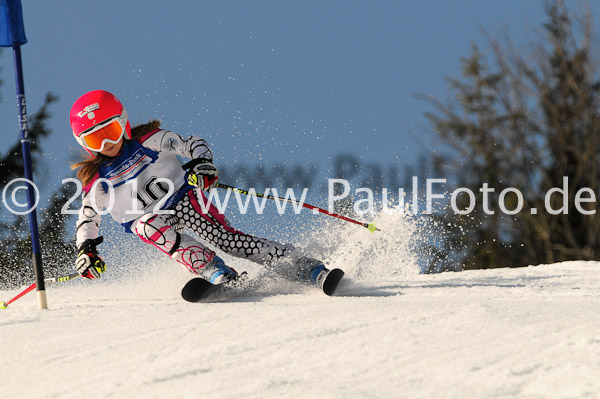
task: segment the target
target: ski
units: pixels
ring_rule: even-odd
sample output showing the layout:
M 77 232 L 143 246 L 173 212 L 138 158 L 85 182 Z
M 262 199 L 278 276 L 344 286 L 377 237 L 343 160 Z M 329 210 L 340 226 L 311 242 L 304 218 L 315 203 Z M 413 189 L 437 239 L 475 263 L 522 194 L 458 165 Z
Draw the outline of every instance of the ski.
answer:
M 223 284 L 213 284 L 203 278 L 197 277 L 190 280 L 182 287 L 181 295 L 183 299 L 189 302 L 200 302 L 211 299 L 217 296 L 221 293 L 230 289 L 239 288 L 247 281 L 247 273 L 243 271 L 235 280 L 231 280 Z
M 337 288 L 345 273 L 340 269 L 335 268 L 331 270 L 324 276 L 320 282 L 318 282 L 322 289 L 325 294 L 329 296 L 333 295 Z
M 210 300 L 216 298 L 222 293 L 230 289 L 239 288 L 247 279 L 246 275 L 244 272 L 238 279 L 224 284 L 217 285 L 213 284 L 202 278 L 198 277 L 192 279 L 187 282 L 182 289 L 181 295 L 184 300 L 190 302 L 201 302 Z M 317 284 L 327 296 L 333 296 L 345 273 L 340 269 L 333 269 L 319 277 Z
M 220 286 L 213 284 L 202 278 L 198 277 L 190 280 L 186 283 L 182 289 L 181 294 L 182 298 L 186 301 L 191 302 L 199 302 L 210 297 L 211 295 L 220 290 Z

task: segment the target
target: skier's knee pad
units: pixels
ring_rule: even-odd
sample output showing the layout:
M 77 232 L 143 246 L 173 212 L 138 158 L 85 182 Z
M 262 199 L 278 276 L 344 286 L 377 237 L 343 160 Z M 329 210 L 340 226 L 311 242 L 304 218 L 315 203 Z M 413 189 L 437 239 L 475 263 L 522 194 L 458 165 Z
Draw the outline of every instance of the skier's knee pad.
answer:
M 144 241 L 159 247 L 164 247 L 168 245 L 169 249 L 174 249 L 174 244 L 179 241 L 179 235 L 171 225 L 159 215 L 153 214 L 146 214 L 140 218 L 135 227 L 136 234 Z

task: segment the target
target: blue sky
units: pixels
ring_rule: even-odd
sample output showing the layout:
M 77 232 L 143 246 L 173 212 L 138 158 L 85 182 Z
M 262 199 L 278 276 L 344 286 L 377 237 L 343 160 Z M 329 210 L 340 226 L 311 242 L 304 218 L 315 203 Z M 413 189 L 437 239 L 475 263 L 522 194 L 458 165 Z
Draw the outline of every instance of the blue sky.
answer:
M 418 156 L 435 149 L 437 144 L 423 115 L 431 106 L 413 96 L 421 92 L 442 98 L 447 94 L 443 77 L 460 75 L 460 57 L 468 55 L 473 42 L 484 44 L 480 26 L 495 36 L 507 30 L 517 46 L 535 40 L 544 17 L 542 1 L 383 1 L 203 1 L 193 0 L 153 1 L 80 0 L 55 2 L 26 0 L 23 5 L 26 32 L 29 42 L 23 47 L 26 93 L 30 113 L 38 108 L 49 90 L 61 98 L 51 109 L 53 134 L 46 144 L 46 165 L 35 178 L 55 186 L 69 174 L 68 161 L 80 152 L 69 131 L 68 114 L 72 102 L 82 93 L 98 88 L 114 92 L 126 106 L 133 124 L 160 117 L 164 126 L 183 135 L 197 134 L 211 142 L 217 164 L 283 162 L 318 165 L 319 180 L 330 178 L 335 155 L 349 152 L 365 162 L 402 166 L 416 162 Z M 0 57 L 4 85 L 1 90 L 0 115 L 3 125 L 1 150 L 18 138 L 11 52 L 6 48 Z

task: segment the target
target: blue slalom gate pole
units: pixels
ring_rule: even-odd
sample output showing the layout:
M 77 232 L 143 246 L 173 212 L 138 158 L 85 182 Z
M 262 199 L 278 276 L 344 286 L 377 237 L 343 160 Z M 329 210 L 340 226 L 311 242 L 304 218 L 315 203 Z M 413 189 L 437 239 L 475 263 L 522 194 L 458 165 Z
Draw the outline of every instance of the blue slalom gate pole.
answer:
M 21 52 L 21 45 L 27 42 L 25 35 L 22 14 L 21 0 L 0 0 L 0 47 L 13 47 L 15 75 L 18 110 L 18 119 L 21 136 L 21 142 L 24 164 L 24 178 L 28 180 L 27 193 L 28 213 L 32 245 L 33 261 L 35 280 L 38 296 L 38 304 L 40 309 L 46 309 L 47 305 L 41 253 L 38 231 L 37 214 L 35 210 L 36 202 L 31 162 L 30 143 L 27 121 L 27 114 L 24 85 Z
M 24 177 L 29 181 L 27 187 L 27 197 L 28 209 L 31 210 L 28 216 L 31 236 L 33 257 L 33 265 L 37 292 L 38 294 L 38 304 L 40 309 L 46 309 L 47 305 L 40 243 L 39 240 L 37 214 L 35 207 L 36 202 L 31 161 L 30 145 L 30 141 L 27 122 L 27 113 L 22 68 L 22 62 L 20 44 L 15 44 L 13 48 L 15 71 L 16 88 L 18 107 L 18 118 L 21 134 L 21 144 L 24 163 Z

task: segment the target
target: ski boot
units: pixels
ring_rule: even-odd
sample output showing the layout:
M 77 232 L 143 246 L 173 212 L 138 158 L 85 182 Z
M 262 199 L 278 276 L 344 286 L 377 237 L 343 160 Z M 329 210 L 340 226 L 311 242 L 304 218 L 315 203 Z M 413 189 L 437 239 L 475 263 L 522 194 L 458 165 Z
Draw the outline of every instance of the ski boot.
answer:
M 321 261 L 303 256 L 296 261 L 297 270 L 297 274 L 300 280 L 310 282 L 320 287 L 326 295 L 332 296 L 345 273 L 339 269 L 328 270 Z
M 183 299 L 189 302 L 199 302 L 210 299 L 214 296 L 224 292 L 229 289 L 239 287 L 247 280 L 247 273 L 243 271 L 240 275 L 232 268 L 225 265 L 222 259 L 216 256 L 212 262 L 202 268 L 200 276 L 192 279 L 186 283 L 181 292 Z
M 229 267 L 225 265 L 224 261 L 216 255 L 211 263 L 203 267 L 201 276 L 206 280 L 211 283 L 217 285 L 225 284 L 230 281 L 236 280 L 238 277 L 238 273 L 234 269 Z

